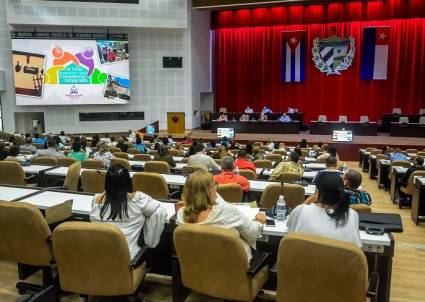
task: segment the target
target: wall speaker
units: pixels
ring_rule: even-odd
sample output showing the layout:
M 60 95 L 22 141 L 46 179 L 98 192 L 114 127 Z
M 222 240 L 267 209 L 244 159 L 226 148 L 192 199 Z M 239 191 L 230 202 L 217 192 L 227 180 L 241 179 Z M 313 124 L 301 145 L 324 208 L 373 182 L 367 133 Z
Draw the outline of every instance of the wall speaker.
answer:
M 183 57 L 163 57 L 163 68 L 182 68 Z

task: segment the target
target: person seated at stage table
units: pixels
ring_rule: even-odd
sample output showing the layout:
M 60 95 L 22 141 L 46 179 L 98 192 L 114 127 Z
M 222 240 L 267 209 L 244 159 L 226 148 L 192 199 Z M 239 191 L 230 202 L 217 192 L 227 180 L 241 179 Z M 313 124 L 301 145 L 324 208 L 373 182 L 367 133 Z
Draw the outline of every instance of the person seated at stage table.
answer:
M 26 162 L 26 160 L 24 156 L 23 155 L 19 155 L 20 151 L 19 146 L 14 145 L 10 147 L 9 152 L 9 156 L 7 156 L 6 160 L 10 160 L 22 162 Z
M 399 180 L 399 184 L 402 186 L 407 186 L 408 184 L 409 179 L 412 173 L 416 171 L 423 171 L 425 170 L 424 163 L 424 158 L 422 157 L 416 157 L 414 161 L 414 165 L 408 168 L 406 172 L 401 176 Z
M 239 234 L 250 262 L 252 257 L 251 248 L 255 249 L 257 240 L 261 235 L 264 223 L 266 222 L 266 217 L 264 213 L 260 211 L 255 217 L 255 221 L 244 214 L 233 205 L 224 201 L 217 194 L 217 183 L 215 183 L 211 174 L 202 170 L 198 170 L 189 176 L 183 189 L 182 199 L 183 201 L 183 207 L 178 210 L 176 221 L 177 224 L 188 223 L 194 223 L 204 225 L 209 225 L 221 227 L 234 231 Z
M 303 168 L 299 164 L 299 155 L 295 152 L 290 152 L 288 159 L 290 160 L 280 162 L 276 168 L 273 171 L 269 178 L 270 181 L 274 181 L 278 179 L 281 174 L 286 173 L 292 173 L 297 174 L 301 177 L 302 177 L 304 172 Z
M 164 145 L 161 145 L 159 148 L 158 152 L 159 153 L 155 154 L 154 159 L 156 161 L 163 161 L 168 163 L 170 167 L 175 167 L 176 165 L 176 164 L 173 158 L 169 153 L 168 147 Z
M 350 242 L 360 247 L 363 245 L 360 240 L 359 225 L 359 218 L 357 212 L 349 207 L 349 200 L 348 196 L 345 192 L 342 178 L 335 173 L 323 173 L 316 185 L 317 192 L 317 200 L 310 204 L 302 204 L 294 208 L 287 220 L 288 232 L 300 232 L 318 235 L 339 240 Z
M 246 149 L 240 149 L 237 155 L 237 159 L 235 162 L 235 167 L 239 168 L 240 169 L 246 169 L 251 170 L 256 173 L 256 168 L 252 161 L 246 158 L 248 157 Z
M 241 187 L 244 192 L 248 191 L 250 187 L 250 184 L 248 180 L 243 176 L 234 173 L 235 166 L 234 165 L 234 161 L 233 157 L 229 156 L 227 156 L 222 159 L 221 169 L 221 173 L 213 177 L 214 181 L 218 184 L 237 184 Z
M 339 157 L 336 151 L 336 147 L 332 145 L 326 145 L 326 143 L 323 147 L 324 151 L 325 150 L 327 151 L 317 157 L 317 162 L 323 163 L 324 162 L 326 163 L 327 158 L 331 157 L 329 156 L 335 157 L 338 161 L 339 159 Z
M 105 168 L 109 168 L 111 159 L 115 157 L 113 155 L 110 151 L 109 153 L 109 149 L 107 145 L 107 142 L 104 141 L 99 143 L 98 151 L 93 154 L 93 159 L 102 161 Z
M 220 114 L 218 120 L 219 121 L 228 121 L 228 117 L 227 116 L 224 112 L 220 112 Z
M 401 160 L 408 160 L 408 159 L 407 155 L 406 155 L 402 153 L 400 148 L 396 148 L 395 152 L 390 155 L 390 161 Z
M 81 147 L 81 141 L 79 140 L 75 140 L 72 146 L 72 152 L 68 153 L 67 156 L 68 157 L 72 158 L 78 161 L 82 161 L 88 158 L 87 157 L 85 150 L 82 150 Z
M 250 119 L 250 118 L 249 114 L 242 114 L 239 119 L 239 121 L 249 121 Z
M 65 155 L 60 152 L 57 148 L 57 144 L 55 139 L 53 138 L 52 138 L 48 140 L 48 148 L 46 149 L 39 149 L 36 154 L 32 157 L 32 159 L 43 156 L 50 157 L 65 157 Z
M 21 152 L 31 152 L 33 155 L 37 150 L 37 148 L 32 144 L 32 140 L 31 137 L 26 137 L 25 140 L 25 144 L 19 147 Z
M 268 119 L 267 115 L 266 114 L 262 112 L 263 113 L 260 113 L 258 120 L 261 121 L 267 121 Z
M 254 113 L 253 109 L 251 108 L 249 107 L 251 106 L 247 106 L 244 111 L 244 112 L 248 114 L 253 113 Z
M 90 216 L 91 223 L 107 223 L 115 225 L 121 230 L 128 244 L 132 260 L 140 250 L 138 243 L 139 237 L 143 232 L 144 243 L 149 247 L 153 248 L 157 246 L 160 240 L 163 231 L 167 216 L 167 211 L 159 202 L 148 195 L 138 191 L 133 192 L 132 180 L 128 170 L 124 167 L 120 165 L 114 165 L 107 170 L 105 180 L 105 191 L 101 194 L 96 194 L 93 198 Z M 143 227 L 146 223 L 147 227 Z
M 261 112 L 265 114 L 271 114 L 272 112 L 272 110 L 266 106 L 264 106 Z
M 197 143 L 194 147 L 193 153 L 194 152 L 195 154 L 190 156 L 188 160 L 188 165 L 196 167 L 199 167 L 207 171 L 209 170 L 216 171 L 220 171 L 220 166 L 215 162 L 213 158 L 207 155 L 206 154 L 204 145 L 201 143 Z
M 285 113 L 283 113 L 279 118 L 278 120 L 281 122 L 291 122 L 292 120 L 289 115 L 288 115 Z

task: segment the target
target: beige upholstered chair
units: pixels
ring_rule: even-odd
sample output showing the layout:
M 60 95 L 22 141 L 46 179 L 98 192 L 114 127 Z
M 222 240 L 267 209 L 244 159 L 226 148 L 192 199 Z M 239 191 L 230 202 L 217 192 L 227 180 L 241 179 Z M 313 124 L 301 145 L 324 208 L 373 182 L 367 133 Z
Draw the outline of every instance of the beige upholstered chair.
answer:
M 16 202 L 0 201 L 0 259 L 4 260 L 36 267 L 40 267 L 35 272 L 42 269 L 43 273 L 43 287 L 53 283 L 52 275 L 51 262 L 53 259 L 53 252 L 51 248 L 49 240 L 51 232 L 47 223 L 39 209 L 32 205 L 21 202 Z M 18 282 L 16 286 L 22 292 L 35 288 L 41 289 L 41 285 L 39 288 L 35 285 L 22 282 Z
M 353 302 L 365 302 L 368 289 L 368 266 L 365 254 L 360 248 L 351 243 L 303 233 L 292 233 L 287 235 L 282 239 L 279 247 L 277 265 L 277 302 L 303 302 L 307 301 L 322 302 L 336 301 Z
M 122 152 L 113 152 L 115 153 L 111 153 L 115 156 L 113 157 L 125 159 L 128 160 L 129 158 L 129 157 L 128 153 Z
M 281 173 L 277 179 L 277 181 L 286 183 L 290 183 L 291 184 L 301 180 L 301 176 L 299 174 L 295 173 Z
M 327 116 L 325 115 L 319 115 L 318 117 L 318 121 L 321 122 L 326 122 L 327 120 Z
M 43 156 L 35 158 L 32 160 L 32 164 L 42 165 L 55 166 L 57 165 L 57 158 L 52 157 L 48 157 Z
M 423 151 L 418 151 L 416 155 L 419 157 L 425 157 L 425 152 Z
M 136 161 L 151 161 L 152 159 L 152 157 L 150 155 L 146 154 L 135 154 L 133 160 Z
M 133 191 L 140 191 L 154 198 L 165 199 L 169 198 L 170 192 L 167 184 L 164 177 L 162 175 L 155 173 L 143 172 L 139 172 L 134 174 L 132 179 L 133 185 Z
M 122 152 L 123 151 L 119 148 L 115 147 L 110 147 L 109 150 L 109 152 L 114 153 L 118 152 Z
M 282 156 L 286 156 L 287 154 L 288 153 L 284 150 L 274 150 L 273 149 L 272 154 L 280 154 Z
M 168 151 L 170 152 L 168 153 L 172 156 L 179 157 L 184 157 L 185 153 L 184 155 L 184 151 L 180 150 L 176 150 L 172 149 Z
M 221 299 L 239 301 L 253 301 L 260 290 L 268 279 L 268 265 L 262 266 L 256 273 L 252 275 L 248 273 L 250 267 L 244 246 L 238 234 L 230 230 L 218 227 L 204 225 L 192 224 L 187 223 L 178 226 L 174 232 L 174 243 L 181 271 L 181 278 L 184 286 L 200 293 Z
M 78 191 L 79 179 L 80 178 L 81 166 L 80 162 L 74 162 L 73 164 L 68 167 L 68 170 L 67 175 L 64 182 L 64 187 L 71 191 Z
M 258 146 L 259 147 L 263 145 L 263 142 L 261 142 L 257 141 L 253 143 L 254 148 L 256 146 Z
M 343 122 L 345 123 L 348 122 L 348 117 L 345 115 L 340 115 L 338 120 L 340 123 Z
M 260 201 L 261 206 L 267 208 L 271 208 L 276 206 L 279 196 L 283 193 L 286 203 L 287 208 L 294 208 L 298 205 L 304 202 L 305 198 L 305 191 L 303 186 L 296 184 L 283 184 L 283 192 L 281 184 L 276 183 L 272 183 L 267 186 L 262 194 Z
M 360 123 L 368 123 L 369 121 L 369 117 L 367 115 L 363 115 L 361 116 L 360 117 Z
M 273 153 L 268 155 L 267 154 L 266 159 L 271 161 L 274 162 L 278 163 L 282 161 L 282 155 L 278 154 L 273 154 Z
M 129 161 L 125 159 L 121 158 L 113 158 L 111 159 L 111 163 L 110 165 L 112 166 L 117 165 L 121 165 L 128 169 L 130 171 L 131 171 L 131 167 Z
M 24 186 L 26 185 L 25 178 L 25 173 L 21 165 L 18 163 L 14 161 L 0 161 L 0 184 L 13 185 Z
M 200 167 L 187 165 L 186 165 L 182 167 L 182 171 L 181 174 L 185 176 L 186 176 L 193 173 L 198 170 L 203 168 Z
M 138 150 L 139 149 L 133 148 L 130 147 L 127 151 L 128 154 L 138 154 L 142 153 Z
M 425 108 L 421 108 L 419 111 L 419 115 L 425 115 Z
M 387 160 L 389 159 L 387 155 L 381 154 L 376 154 L 376 160 L 377 164 L 380 160 Z
M 102 161 L 98 160 L 91 159 L 87 159 L 81 162 L 81 167 L 87 169 L 102 169 L 104 166 Z
M 406 151 L 405 152 L 409 154 L 415 154 L 419 151 L 417 149 L 411 148 L 410 149 L 406 149 Z
M 416 176 L 425 177 L 425 171 L 414 171 L 410 176 L 408 181 L 408 185 L 406 186 L 401 185 L 400 187 L 400 191 L 407 195 L 408 195 L 412 196 L 415 185 L 414 182 L 414 177 Z
M 77 161 L 76 159 L 69 157 L 59 157 L 61 158 L 57 158 L 57 163 L 59 166 L 63 166 L 68 167 Z
M 371 156 L 372 155 L 376 155 L 381 153 L 382 151 L 378 149 L 374 149 L 370 151 Z
M 81 182 L 82 188 L 84 192 L 93 193 L 100 193 L 104 192 L 106 174 L 106 170 L 83 170 L 81 173 Z
M 370 213 L 372 212 L 372 208 L 369 206 L 365 204 L 351 204 L 350 207 L 354 210 L 359 213 Z
M 412 164 L 408 161 L 400 160 L 396 160 L 392 162 L 391 161 L 388 177 L 391 181 L 392 177 L 394 177 L 393 171 L 393 167 L 400 166 L 400 167 L 409 168 L 411 165 Z
M 419 119 L 419 124 L 424 125 L 425 123 L 425 116 L 421 116 Z
M 217 187 L 217 193 L 226 201 L 230 203 L 238 203 L 242 202 L 243 192 L 240 185 L 236 184 L 219 184 Z
M 260 168 L 271 169 L 273 168 L 273 165 L 271 160 L 264 160 L 258 159 L 260 160 L 256 160 L 253 162 L 256 168 Z
M 152 172 L 166 174 L 170 174 L 170 167 L 168 163 L 166 162 L 160 161 L 156 161 L 152 160 L 154 161 L 149 161 L 145 163 L 144 170 L 146 172 Z
M 86 295 L 107 296 L 137 295 L 140 285 L 146 274 L 146 262 L 143 261 L 139 266 L 133 265 L 127 241 L 119 228 L 115 225 L 104 223 L 74 222 L 67 222 L 59 225 L 55 230 L 53 234 L 53 246 L 57 265 L 59 273 L 60 285 L 64 291 Z
M 239 172 L 240 175 L 243 176 L 249 180 L 253 180 L 257 179 L 257 176 L 255 172 L 251 170 L 247 169 L 240 169 Z
M 407 123 L 405 124 L 409 123 L 409 117 L 403 116 L 402 115 L 399 119 L 399 123 L 402 124 Z

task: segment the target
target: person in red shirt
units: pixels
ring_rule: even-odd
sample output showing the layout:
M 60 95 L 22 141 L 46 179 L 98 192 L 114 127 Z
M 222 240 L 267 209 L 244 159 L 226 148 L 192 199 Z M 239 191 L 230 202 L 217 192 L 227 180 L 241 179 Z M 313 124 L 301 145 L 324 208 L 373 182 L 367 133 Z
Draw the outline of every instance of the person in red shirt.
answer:
M 219 174 L 214 176 L 214 182 L 218 183 L 219 184 L 227 184 L 232 183 L 240 185 L 243 191 L 246 192 L 250 189 L 250 184 L 248 180 L 244 177 L 233 172 L 234 168 L 234 160 L 232 157 L 228 156 L 222 159 L 222 172 Z
M 238 153 L 237 159 L 235 162 L 235 167 L 237 167 L 240 169 L 245 169 L 252 170 L 255 174 L 256 172 L 256 168 L 252 161 L 251 162 L 248 158 L 247 160 L 247 153 L 246 149 L 241 149 Z

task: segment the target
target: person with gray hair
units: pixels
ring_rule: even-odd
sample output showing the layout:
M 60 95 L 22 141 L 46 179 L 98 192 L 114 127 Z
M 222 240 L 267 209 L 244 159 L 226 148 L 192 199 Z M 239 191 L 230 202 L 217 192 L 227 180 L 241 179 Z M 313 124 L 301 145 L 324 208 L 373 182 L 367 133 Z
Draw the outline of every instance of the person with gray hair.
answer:
M 234 172 L 234 161 L 233 157 L 229 156 L 227 156 L 222 159 L 222 171 L 219 175 L 215 175 L 214 177 L 214 181 L 218 184 L 230 184 L 228 183 L 236 184 L 240 185 L 243 191 L 246 192 L 250 189 L 250 184 L 248 180 L 244 177 L 235 173 Z

